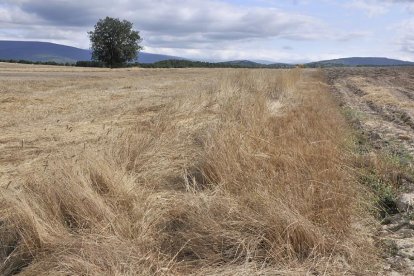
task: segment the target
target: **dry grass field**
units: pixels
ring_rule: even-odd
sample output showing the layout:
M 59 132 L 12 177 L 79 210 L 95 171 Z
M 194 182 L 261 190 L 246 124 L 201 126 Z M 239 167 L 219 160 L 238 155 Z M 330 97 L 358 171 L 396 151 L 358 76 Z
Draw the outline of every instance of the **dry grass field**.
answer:
M 322 72 L 317 70 L 143 69 L 105 70 L 0 64 L 0 275 L 207 275 L 299 275 L 376 274 L 380 270 L 378 254 L 370 235 L 371 221 L 363 188 L 355 177 L 352 133 L 326 83 Z

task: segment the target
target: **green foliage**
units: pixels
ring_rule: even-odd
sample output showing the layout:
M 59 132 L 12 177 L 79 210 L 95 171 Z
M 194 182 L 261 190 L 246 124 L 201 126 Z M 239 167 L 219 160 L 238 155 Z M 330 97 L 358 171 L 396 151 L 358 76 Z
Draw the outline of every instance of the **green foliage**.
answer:
M 238 66 L 233 66 L 222 64 L 196 61 L 184 60 L 163 60 L 165 61 L 161 61 L 150 64 L 139 64 L 140 67 L 147 68 L 223 68 L 236 67 L 240 67 Z
M 75 66 L 80 67 L 105 67 L 105 64 L 103 62 L 97 61 L 77 61 L 75 65 Z
M 377 207 L 378 214 L 383 217 L 387 214 L 392 214 L 397 212 L 396 204 L 397 190 L 394 186 L 390 179 L 385 178 L 381 173 L 374 169 L 370 170 L 364 169 L 360 169 L 360 174 L 359 181 L 367 187 L 374 193 L 372 199 L 375 207 Z
M 374 144 L 379 141 L 373 141 L 369 133 L 365 132 L 363 128 L 357 123 L 362 115 L 351 109 L 344 108 L 343 112 L 349 123 L 353 126 L 355 130 L 352 137 L 352 143 L 349 149 L 354 153 L 355 161 L 354 166 L 357 178 L 359 182 L 369 189 L 372 206 L 375 206 L 375 214 L 383 218 L 390 214 L 398 212 L 396 205 L 397 196 L 400 190 L 404 188 L 405 182 L 414 182 L 414 169 L 411 165 L 414 161 L 411 155 L 397 143 L 390 141 L 385 142 L 379 147 Z
M 91 41 L 92 55 L 92 59 L 95 61 L 99 61 L 103 62 L 112 68 L 121 66 L 127 62 L 134 61 L 137 57 L 138 53 L 142 48 L 139 44 L 142 40 L 138 31 L 133 30 L 133 24 L 130 22 L 125 20 L 121 21 L 115 18 L 106 17 L 105 19 L 100 19 L 95 26 L 93 31 L 88 32 Z
M 67 62 L 65 63 L 60 63 L 53 61 L 38 61 L 20 60 L 16 60 L 12 59 L 4 60 L 0 59 L 0 62 L 15 63 L 26 64 L 41 65 L 45 65 L 64 66 L 72 66 L 75 64 Z
M 227 62 L 220 62 L 216 63 L 186 60 L 176 60 L 170 59 L 172 60 L 166 60 L 153 63 L 149 64 L 136 64 L 140 67 L 145 68 L 292 68 L 293 66 L 285 64 L 274 64 L 268 65 L 252 63 L 241 62 L 237 63 Z
M 371 189 L 373 193 L 375 204 L 379 209 L 379 214 L 383 217 L 387 214 L 397 213 L 396 202 L 397 194 L 402 189 L 404 189 L 404 182 L 412 182 L 414 179 L 414 171 L 411 165 L 413 161 L 412 157 L 402 148 L 394 144 L 393 144 L 378 150 L 371 149 L 371 154 L 375 153 L 376 158 L 375 162 L 365 158 L 366 166 L 358 166 L 361 182 Z

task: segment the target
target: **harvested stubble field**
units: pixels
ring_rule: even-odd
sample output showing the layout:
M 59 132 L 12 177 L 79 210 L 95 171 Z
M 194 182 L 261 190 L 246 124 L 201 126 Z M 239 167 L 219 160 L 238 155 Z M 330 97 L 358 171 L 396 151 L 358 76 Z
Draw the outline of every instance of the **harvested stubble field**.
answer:
M 380 268 L 379 258 L 369 233 L 372 228 L 368 200 L 362 187 L 355 177 L 352 135 L 335 99 L 331 94 L 320 70 L 303 70 L 155 69 L 151 70 L 133 69 L 105 70 L 0 64 L 0 273 L 4 275 L 107 275 L 242 275 L 253 274 L 267 275 L 376 274 Z
M 387 275 L 414 275 L 414 67 L 391 67 L 389 68 L 342 68 L 330 69 L 326 71 L 328 81 L 332 86 L 332 91 L 338 98 L 350 122 L 359 134 L 359 155 L 356 161 L 357 170 L 360 175 L 360 181 L 363 185 L 371 187 L 377 197 L 376 201 L 386 209 L 382 213 L 381 220 L 382 224 L 375 236 L 378 243 L 386 245 L 383 255 L 386 262 Z
M 414 156 L 414 67 L 398 68 L 353 68 L 331 69 L 327 73 L 334 88 L 342 97 L 347 107 L 359 114 L 359 118 L 363 128 L 370 133 L 373 140 L 381 140 L 389 143 L 395 141 L 401 144 L 410 154 Z

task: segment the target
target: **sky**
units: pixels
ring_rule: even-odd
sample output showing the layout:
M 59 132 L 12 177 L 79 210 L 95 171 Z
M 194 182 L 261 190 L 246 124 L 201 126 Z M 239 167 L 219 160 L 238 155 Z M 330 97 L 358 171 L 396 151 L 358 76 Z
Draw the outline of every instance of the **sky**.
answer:
M 367 56 L 386 57 L 414 61 L 414 0 L 352 0 L 348 1 L 308 0 L 116 0 L 0 0 L 0 40 L 46 41 L 88 49 L 90 45 L 87 31 L 93 30 L 95 23 L 101 18 L 108 16 L 131 21 L 142 37 L 145 52 L 172 55 L 193 59 L 214 61 L 247 59 L 297 63 L 344 57 Z

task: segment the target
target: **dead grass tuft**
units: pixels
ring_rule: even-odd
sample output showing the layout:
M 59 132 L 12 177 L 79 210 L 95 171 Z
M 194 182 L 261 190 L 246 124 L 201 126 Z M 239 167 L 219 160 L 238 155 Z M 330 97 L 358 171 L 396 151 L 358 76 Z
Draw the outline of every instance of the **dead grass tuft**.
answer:
M 317 71 L 228 70 L 218 79 L 188 97 L 182 97 L 162 107 L 151 120 L 137 123 L 121 133 L 112 136 L 111 146 L 102 151 L 87 151 L 75 160 L 52 160 L 49 167 L 29 177 L 15 190 L 5 189 L 0 196 L 0 270 L 2 274 L 84 275 L 181 274 L 230 275 L 236 273 L 270 274 L 370 272 L 375 266 L 370 244 L 364 241 L 364 228 L 355 226 L 361 217 L 358 190 L 347 166 L 349 162 L 343 147 L 347 134 L 346 125 L 333 100 L 319 83 L 321 78 Z M 278 102 L 279 109 L 272 108 L 271 102 Z

